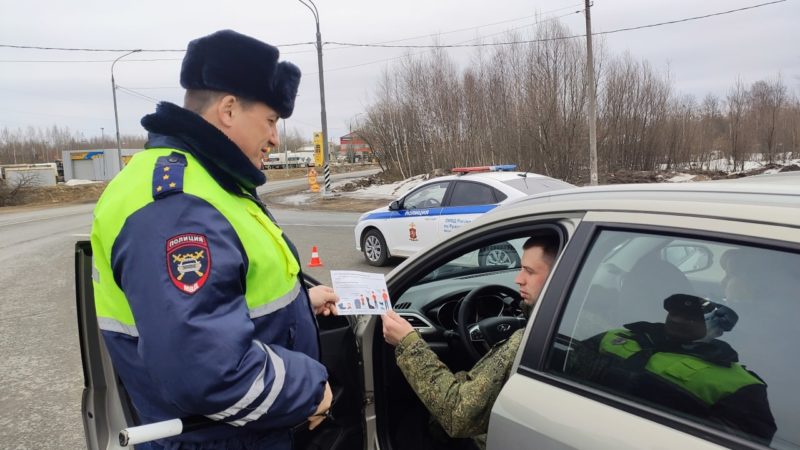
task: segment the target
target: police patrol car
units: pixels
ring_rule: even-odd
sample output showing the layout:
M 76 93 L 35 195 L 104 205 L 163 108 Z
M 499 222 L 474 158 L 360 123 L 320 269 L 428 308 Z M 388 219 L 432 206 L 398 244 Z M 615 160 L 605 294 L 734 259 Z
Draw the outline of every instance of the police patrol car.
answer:
M 407 257 L 451 234 L 459 228 L 503 203 L 532 194 L 573 187 L 568 183 L 542 175 L 526 172 L 515 172 L 516 165 L 487 166 L 455 168 L 451 171 L 456 174 L 436 178 L 423 183 L 390 205 L 370 211 L 361 216 L 355 228 L 356 249 L 362 251 L 368 263 L 377 266 L 385 265 L 390 257 Z M 498 246 L 486 250 L 480 257 L 482 263 L 513 266 L 518 260 L 518 254 L 506 246 Z

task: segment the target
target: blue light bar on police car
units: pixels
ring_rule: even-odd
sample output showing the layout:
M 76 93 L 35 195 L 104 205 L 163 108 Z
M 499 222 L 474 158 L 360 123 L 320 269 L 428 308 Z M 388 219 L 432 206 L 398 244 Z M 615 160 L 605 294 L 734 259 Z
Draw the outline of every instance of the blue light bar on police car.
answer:
M 515 171 L 518 165 L 512 164 L 507 164 L 505 165 L 479 166 L 469 167 L 465 167 L 453 168 L 451 171 L 455 173 L 465 173 L 484 172 L 507 171 Z

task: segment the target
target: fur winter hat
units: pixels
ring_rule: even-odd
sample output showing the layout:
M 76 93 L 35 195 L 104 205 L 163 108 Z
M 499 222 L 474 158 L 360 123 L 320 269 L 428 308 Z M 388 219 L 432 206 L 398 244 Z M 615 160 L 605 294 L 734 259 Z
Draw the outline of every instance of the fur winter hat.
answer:
M 181 85 L 186 89 L 200 89 L 227 92 L 251 100 L 263 102 L 277 112 L 281 118 L 288 118 L 292 113 L 301 75 L 298 67 L 286 61 L 278 62 L 279 50 L 275 47 L 250 37 L 231 30 L 222 30 L 190 42 L 183 60 L 180 77 Z

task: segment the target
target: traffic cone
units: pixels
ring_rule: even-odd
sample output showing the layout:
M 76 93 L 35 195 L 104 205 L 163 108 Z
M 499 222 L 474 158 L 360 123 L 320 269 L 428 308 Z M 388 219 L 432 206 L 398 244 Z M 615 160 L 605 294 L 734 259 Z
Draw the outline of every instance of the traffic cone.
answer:
M 323 264 L 319 256 L 317 246 L 312 246 L 311 259 L 308 265 L 308 267 L 318 267 L 323 266 Z

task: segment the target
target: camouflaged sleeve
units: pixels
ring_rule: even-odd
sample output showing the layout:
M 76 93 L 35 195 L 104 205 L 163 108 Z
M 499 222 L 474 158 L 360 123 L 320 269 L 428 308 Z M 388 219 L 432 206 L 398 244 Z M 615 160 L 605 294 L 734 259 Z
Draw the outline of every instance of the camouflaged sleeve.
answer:
M 452 373 L 420 337 L 415 333 L 405 337 L 396 350 L 397 363 L 412 388 L 429 411 L 451 437 L 473 437 L 487 432 L 491 409 L 503 385 L 510 375 L 510 370 L 520 344 L 524 330 L 518 330 L 506 341 L 497 345 L 468 372 Z

